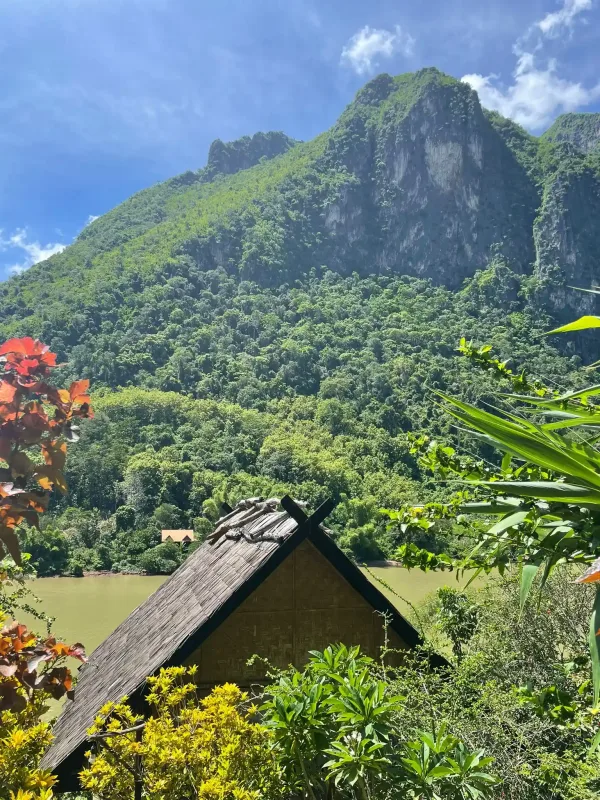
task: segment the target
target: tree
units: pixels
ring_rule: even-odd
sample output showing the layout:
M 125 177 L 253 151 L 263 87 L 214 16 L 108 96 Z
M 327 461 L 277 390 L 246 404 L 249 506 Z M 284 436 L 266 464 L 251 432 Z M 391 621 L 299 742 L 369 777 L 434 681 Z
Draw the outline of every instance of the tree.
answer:
M 34 527 L 21 528 L 19 532 L 20 536 L 22 549 L 31 555 L 31 563 L 35 570 L 38 577 L 54 576 L 63 574 L 68 566 L 70 555 L 70 545 L 69 540 L 63 532 L 52 524 L 44 526 L 41 531 Z
M 56 355 L 39 341 L 26 337 L 7 341 L 0 348 L 0 359 L 4 374 L 0 382 L 0 457 L 7 465 L 0 470 L 0 544 L 19 564 L 21 559 L 19 544 L 15 529 L 23 520 L 37 527 L 39 513 L 47 509 L 50 492 L 55 488 L 64 493 L 67 489 L 63 473 L 66 456 L 66 441 L 77 439 L 76 419 L 92 417 L 89 397 L 86 393 L 89 385 L 88 380 L 74 381 L 68 390 L 56 389 L 47 382 L 56 363 Z M 48 414 L 48 407 L 55 409 L 53 415 Z
M 142 569 L 150 574 L 169 574 L 175 571 L 181 562 L 183 555 L 180 547 L 176 543 L 167 541 L 145 551 L 140 557 L 138 561 L 139 565 Z
M 416 447 L 425 450 L 428 464 L 442 473 L 460 478 L 464 486 L 448 504 L 407 508 L 392 515 L 406 531 L 413 526 L 434 525 L 437 520 L 462 514 L 494 519 L 493 525 L 478 528 L 477 542 L 469 556 L 457 562 L 456 566 L 489 572 L 493 569 L 503 570 L 513 562 L 519 566 L 521 578 L 520 605 L 525 605 L 537 573 L 542 587 L 557 566 L 564 564 L 583 568 L 575 582 L 598 585 L 588 630 L 595 705 L 600 701 L 600 452 L 597 433 L 600 422 L 600 407 L 595 402 L 600 386 L 596 385 L 563 393 L 549 388 L 539 381 L 530 381 L 525 372 L 514 374 L 505 363 L 493 358 L 490 347 L 474 348 L 463 340 L 460 347 L 472 360 L 509 384 L 514 392 L 497 395 L 498 407 L 488 411 L 438 392 L 446 410 L 467 430 L 502 453 L 502 461 L 496 466 L 457 457 L 454 451 L 421 438 Z M 405 546 L 398 552 L 408 566 L 427 566 L 428 554 Z M 568 332 L 600 327 L 600 317 L 585 317 L 551 332 Z M 451 559 L 447 557 L 428 562 L 433 568 L 451 565 Z

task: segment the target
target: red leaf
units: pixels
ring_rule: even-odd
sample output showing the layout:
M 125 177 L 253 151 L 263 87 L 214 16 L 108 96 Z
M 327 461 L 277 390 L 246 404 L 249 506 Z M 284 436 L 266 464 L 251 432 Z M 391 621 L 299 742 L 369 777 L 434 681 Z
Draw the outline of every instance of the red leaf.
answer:
M 67 493 L 68 487 L 63 474 L 60 470 L 52 466 L 47 465 L 45 466 L 37 467 L 32 475 L 38 482 L 41 487 L 47 490 L 52 486 L 56 486 L 62 493 Z
M 26 698 L 17 692 L 17 684 L 13 681 L 0 683 L 0 711 L 9 710 L 15 712 L 23 710 L 27 704 Z
M 4 343 L 0 348 L 0 356 L 3 355 L 12 353 L 25 356 L 31 354 L 35 345 L 34 340 L 30 337 L 25 337 L 20 339 L 16 338 L 11 339 Z
M 15 396 L 17 392 L 17 387 L 12 384 L 6 380 L 0 380 L 0 403 L 5 404 L 12 404 L 14 400 Z
M 582 575 L 575 579 L 575 583 L 594 583 L 600 581 L 600 557 L 593 562 L 593 563 Z
M 0 437 L 0 459 L 7 461 L 12 451 L 13 445 L 10 439 L 4 437 Z
M 41 662 L 50 660 L 51 656 L 46 653 L 42 653 L 35 656 L 27 662 L 27 667 L 28 671 L 33 672 L 35 671 Z
M 33 463 L 24 451 L 18 451 L 10 458 L 9 463 L 12 477 L 16 478 L 29 475 L 33 467 Z
M 87 663 L 88 660 L 86 656 L 85 649 L 84 645 L 80 643 L 74 643 L 70 648 L 68 654 L 70 656 L 77 659 L 83 663 Z
M 13 530 L 5 526 L 0 527 L 0 539 L 3 543 L 6 549 L 12 557 L 16 564 L 19 566 L 21 565 L 21 555 L 18 538 Z
M 16 372 L 20 375 L 28 376 L 32 374 L 40 368 L 40 361 L 36 358 L 25 358 L 20 361 L 15 367 Z
M 9 625 L 4 628 L 0 632 L 1 635 L 6 636 L 16 636 L 21 639 L 27 632 L 27 627 L 19 622 L 15 621 Z
M 52 366 L 50 367 L 56 366 L 56 359 L 57 357 L 55 353 L 46 351 L 42 356 L 41 361 L 47 366 Z
M 89 388 L 89 380 L 84 379 L 73 382 L 70 387 L 69 390 L 70 399 L 74 401 L 74 400 L 82 395 L 86 395 Z M 85 401 L 89 403 L 89 399 Z
M 5 483 L 0 483 L 0 497 L 11 497 L 15 495 L 23 494 L 25 493 L 23 489 L 15 488 L 13 482 L 9 482 Z
M 69 647 L 65 642 L 57 642 L 50 648 L 54 656 L 54 657 L 58 657 L 62 655 L 69 655 Z
M 46 464 L 61 470 L 65 468 L 67 447 L 66 442 L 61 442 L 58 440 L 42 443 L 42 451 L 44 458 Z

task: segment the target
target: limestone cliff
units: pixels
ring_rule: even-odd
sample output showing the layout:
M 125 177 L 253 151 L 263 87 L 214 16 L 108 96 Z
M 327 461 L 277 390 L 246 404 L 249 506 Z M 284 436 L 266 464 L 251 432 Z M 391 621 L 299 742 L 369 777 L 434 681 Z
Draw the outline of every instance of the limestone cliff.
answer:
M 271 159 L 286 152 L 298 142 L 281 132 L 259 132 L 251 136 L 245 136 L 237 140 L 226 143 L 218 139 L 212 142 L 209 151 L 206 172 L 207 176 L 211 177 L 217 174 L 234 174 L 242 170 L 248 169 L 254 166 L 264 159 Z
M 64 289 L 72 304 L 94 302 L 89 296 L 111 282 L 119 284 L 121 274 L 135 274 L 135 285 L 161 282 L 166 274 L 223 270 L 240 280 L 253 280 L 265 286 L 278 286 L 327 269 L 346 275 L 397 274 L 414 275 L 456 289 L 495 258 L 528 280 L 527 294 L 552 309 L 560 319 L 590 308 L 594 296 L 575 293 L 569 286 L 589 287 L 600 282 L 600 148 L 596 146 L 599 115 L 565 115 L 541 138 L 532 137 L 516 124 L 482 108 L 475 92 L 467 85 L 431 68 L 394 77 L 382 74 L 364 86 L 331 129 L 310 142 L 300 143 L 279 132 L 260 133 L 228 143 L 217 140 L 211 144 L 207 166 L 141 192 L 85 229 L 73 246 L 4 285 L 0 320 L 17 327 L 48 296 L 62 309 Z
M 568 142 L 584 153 L 590 153 L 600 145 L 600 113 L 569 113 L 559 116 L 553 124 L 543 135 L 543 139 L 554 142 Z

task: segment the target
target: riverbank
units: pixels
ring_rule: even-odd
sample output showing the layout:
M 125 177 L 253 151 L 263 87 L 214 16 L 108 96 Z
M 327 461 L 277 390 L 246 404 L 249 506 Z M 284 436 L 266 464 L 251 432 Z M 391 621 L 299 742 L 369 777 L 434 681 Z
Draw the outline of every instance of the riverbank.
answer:
M 82 575 L 78 576 L 70 575 L 56 575 L 41 579 L 46 580 L 61 578 L 80 580 L 81 578 L 112 577 L 168 577 L 168 575 L 159 576 L 150 574 L 145 572 L 115 572 L 108 570 L 101 570 L 97 571 L 84 571 Z M 387 560 L 375 560 L 377 561 L 363 562 L 358 564 L 359 567 L 368 569 L 377 568 L 399 568 L 403 566 L 401 561 Z

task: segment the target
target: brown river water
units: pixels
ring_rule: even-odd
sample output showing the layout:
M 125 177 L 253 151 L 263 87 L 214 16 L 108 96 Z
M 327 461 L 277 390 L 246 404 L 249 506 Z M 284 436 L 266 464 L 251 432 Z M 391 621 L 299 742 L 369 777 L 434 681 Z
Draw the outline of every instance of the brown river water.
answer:
M 41 578 L 31 582 L 31 588 L 41 600 L 40 608 L 48 614 L 55 617 L 54 632 L 69 643 L 79 641 L 85 644 L 88 654 L 135 608 L 141 603 L 167 579 L 162 576 L 111 575 L 100 575 L 81 578 Z M 417 605 L 440 586 L 447 585 L 457 586 L 455 575 L 447 573 L 425 573 L 419 570 L 408 570 L 396 567 L 371 567 L 367 576 L 371 579 L 375 576 L 386 583 L 406 601 L 402 600 L 376 581 L 378 586 L 406 617 L 414 619 L 410 604 Z

